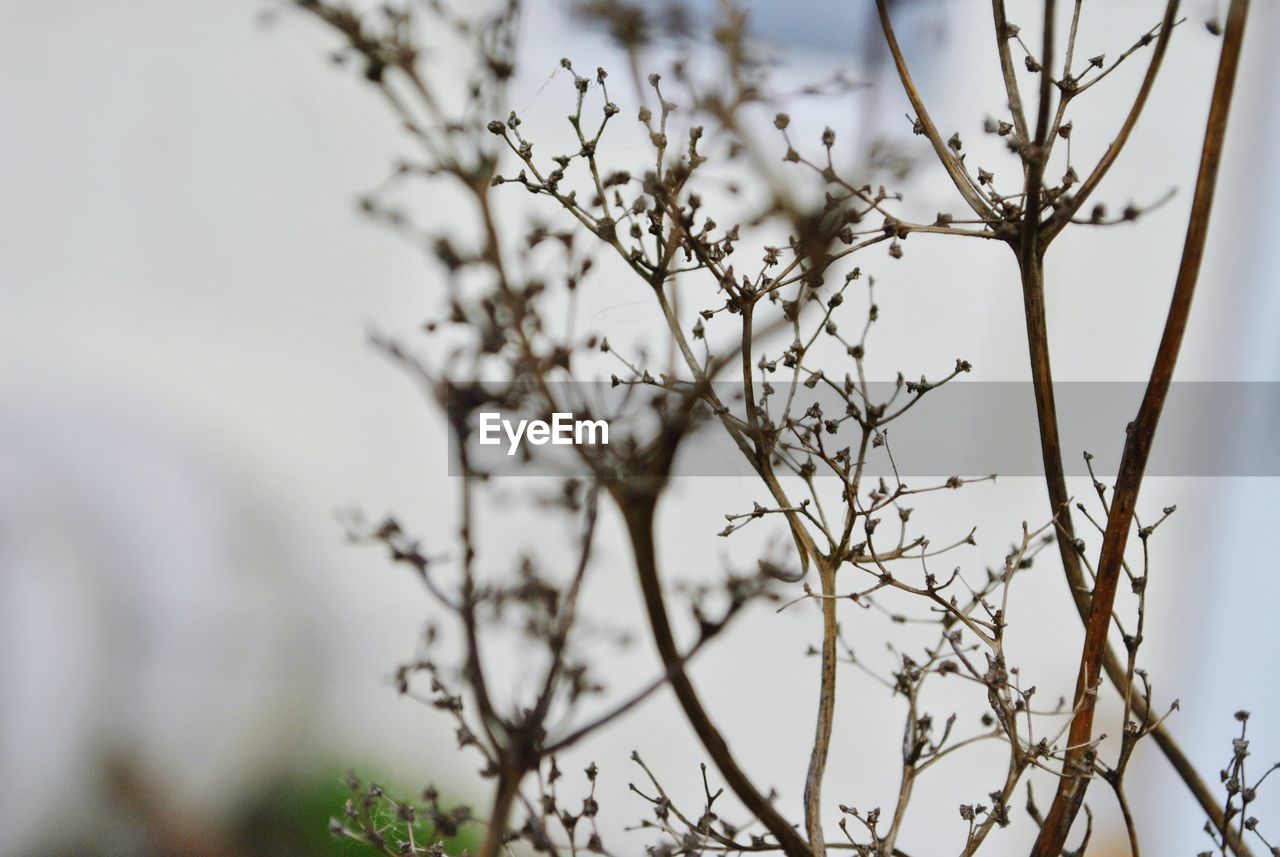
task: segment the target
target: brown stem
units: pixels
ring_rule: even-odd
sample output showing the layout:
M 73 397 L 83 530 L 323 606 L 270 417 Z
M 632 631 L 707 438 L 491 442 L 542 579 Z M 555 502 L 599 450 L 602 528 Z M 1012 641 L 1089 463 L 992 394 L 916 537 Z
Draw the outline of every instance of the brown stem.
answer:
M 1053 61 L 1055 19 L 1056 5 L 1055 0 L 1045 0 L 1044 8 L 1043 41 L 1035 139 L 1025 151 L 1024 160 L 1027 166 L 1020 255 L 1025 264 L 1032 263 L 1039 269 L 1043 256 L 1043 247 L 1039 239 L 1043 177 L 1049 154 L 1048 136 L 1052 98 L 1052 81 L 1050 69 Z
M 512 772 L 504 772 L 499 775 L 493 804 L 483 840 L 476 857 L 498 857 L 506 839 L 507 822 L 513 804 L 518 793 L 519 785 L 522 775 Z
M 1051 366 L 1045 309 L 1043 258 L 1034 251 L 1029 257 L 1019 258 L 1031 370 L 1048 494 L 1058 533 L 1057 543 L 1072 595 L 1083 615 L 1088 610 L 1089 598 L 1087 585 L 1080 558 L 1075 549 L 1075 535 L 1069 506 L 1070 496 L 1067 489 L 1058 424 Z
M 1074 547 L 1075 539 L 1069 508 L 1069 498 L 1063 468 L 1047 332 L 1043 268 L 1044 246 L 1039 240 L 1041 183 L 1045 163 L 1040 155 L 1044 146 L 1049 110 L 1049 66 L 1053 35 L 1053 0 L 1046 2 L 1045 43 L 1041 74 L 1042 79 L 1035 140 L 1028 155 L 1024 218 L 1017 254 L 1019 259 L 1029 351 L 1029 359 L 1040 429 L 1041 446 L 1052 513 L 1058 522 L 1060 554 L 1076 599 L 1087 599 L 1083 586 L 1084 576 Z
M 1082 622 L 1087 623 L 1090 611 L 1089 586 L 1075 546 L 1075 537 L 1058 428 L 1045 313 L 1042 259 L 1035 259 L 1031 265 L 1023 264 L 1021 272 L 1030 361 L 1041 440 L 1041 449 L 1048 494 L 1058 533 L 1057 544 L 1069 589 Z M 1249 857 L 1250 851 L 1236 831 L 1226 825 L 1222 807 L 1184 752 L 1163 723 L 1150 733 L 1158 747 L 1218 830 L 1226 834 L 1233 851 L 1240 857 Z M 1128 681 L 1126 667 L 1109 647 L 1104 655 L 1103 668 L 1111 681 L 1117 688 L 1124 688 Z M 1148 708 L 1142 696 L 1136 695 L 1132 699 L 1135 717 L 1142 723 L 1148 716 Z
M 1082 623 L 1087 623 L 1090 612 L 1089 586 L 1075 546 L 1075 538 L 1058 429 L 1044 307 L 1044 285 L 1040 260 L 1033 266 L 1023 266 L 1022 276 L 1030 358 L 1041 439 L 1042 458 L 1050 503 L 1056 517 L 1059 552 L 1070 591 Z M 1157 746 L 1217 829 L 1228 837 L 1228 843 L 1237 857 L 1251 857 L 1251 852 L 1235 830 L 1226 825 L 1222 807 L 1190 760 L 1169 731 L 1167 725 L 1160 723 L 1150 733 Z M 1111 648 L 1104 652 L 1103 668 L 1113 685 L 1123 689 L 1128 682 L 1127 668 Z M 1149 717 L 1149 707 L 1140 695 L 1133 695 L 1132 702 L 1134 717 L 1144 723 Z
M 822 857 L 826 852 L 825 840 L 822 832 L 821 789 L 831 741 L 835 711 L 838 628 L 836 613 L 837 601 L 835 596 L 836 570 L 833 564 L 821 559 L 817 563 L 822 592 L 821 607 L 823 619 L 823 634 L 821 650 L 821 671 L 818 710 L 813 748 L 807 773 L 804 799 L 806 832 L 815 857 Z
M 830 597 L 822 600 L 823 632 L 821 651 L 820 684 L 815 736 L 805 783 L 804 796 L 805 830 L 814 857 L 825 857 L 826 848 L 822 825 L 821 791 L 833 728 L 837 676 L 836 672 L 838 632 L 834 600 Z M 743 308 L 741 365 L 748 427 L 754 443 L 755 463 L 757 470 L 775 495 L 785 498 L 774 474 L 770 458 L 771 453 L 761 426 L 755 398 L 752 371 L 754 304 L 748 303 Z M 807 569 L 810 553 L 817 557 L 818 553 L 810 535 L 794 514 L 787 514 L 803 569 Z M 835 596 L 835 565 L 818 558 L 822 594 Z
M 670 677 L 671 687 L 689 722 L 729 787 L 743 804 L 777 839 L 780 850 L 789 857 L 812 857 L 812 852 L 798 832 L 756 788 L 739 766 L 723 737 L 706 712 L 685 670 L 673 636 L 657 569 L 653 529 L 656 506 L 656 495 L 638 490 L 618 499 L 627 526 L 649 622 L 659 654 Z
M 1101 671 L 1125 547 L 1154 436 L 1171 381 L 1187 324 L 1203 255 L 1248 9 L 1248 0 L 1231 0 L 1222 47 L 1183 252 L 1164 329 L 1145 394 L 1137 416 L 1128 431 L 1102 545 L 1077 682 L 1075 697 L 1076 713 L 1072 721 L 1061 783 L 1032 853 L 1034 857 L 1057 857 L 1083 801 L 1089 780 L 1087 772 L 1096 696 L 1092 691 Z
M 1008 101 L 1008 105 L 1017 137 L 1021 140 L 1029 139 L 1029 134 L 1019 88 L 1008 35 L 1008 23 L 1004 0 L 993 0 L 992 5 L 998 52 Z

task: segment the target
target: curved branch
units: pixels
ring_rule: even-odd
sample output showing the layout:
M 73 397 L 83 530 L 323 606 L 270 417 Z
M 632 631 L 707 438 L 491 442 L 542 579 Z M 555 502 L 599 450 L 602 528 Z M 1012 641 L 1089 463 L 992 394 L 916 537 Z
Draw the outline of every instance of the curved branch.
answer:
M 650 625 L 660 657 L 669 674 L 672 689 L 687 719 L 728 785 L 749 812 L 755 815 L 777 840 L 781 851 L 789 857 L 812 857 L 812 851 L 797 831 L 753 784 L 734 758 L 725 740 L 706 712 L 685 670 L 673 636 L 657 569 L 653 529 L 657 495 L 638 489 L 615 496 L 626 523 Z
M 1114 163 L 1125 145 L 1142 112 L 1157 76 L 1171 36 L 1180 0 L 1168 0 L 1164 16 L 1152 58 L 1134 101 L 1116 137 L 1092 171 L 1079 188 L 1045 224 L 1043 239 L 1045 245 L 1058 234 L 1085 203 Z
M 975 213 L 984 221 L 992 218 L 991 210 L 967 173 L 948 148 L 933 122 L 915 85 L 897 40 L 884 0 L 876 0 L 879 17 L 884 35 L 906 94 L 911 103 L 924 134 L 930 142 L 936 155 L 960 193 Z

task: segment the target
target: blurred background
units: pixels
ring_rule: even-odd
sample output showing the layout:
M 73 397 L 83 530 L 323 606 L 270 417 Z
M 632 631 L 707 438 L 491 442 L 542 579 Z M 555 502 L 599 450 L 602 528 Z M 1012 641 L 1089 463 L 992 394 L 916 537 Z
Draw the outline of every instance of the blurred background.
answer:
M 430 610 L 415 581 L 373 553 L 344 545 L 334 509 L 392 510 L 428 540 L 447 541 L 454 515 L 442 423 L 404 378 L 365 344 L 368 328 L 408 336 L 441 306 L 442 285 L 422 254 L 358 216 L 354 199 L 383 179 L 400 143 L 393 120 L 354 76 L 329 64 L 330 36 L 291 13 L 264 27 L 258 0 L 0 3 L 0 189 L 0 811 L 0 855 L 347 854 L 325 831 L 344 796 L 344 769 L 417 791 L 430 780 L 461 801 L 484 794 L 441 717 L 396 695 L 388 676 L 413 651 Z M 1277 479 L 1148 479 L 1143 501 L 1181 510 L 1156 543 L 1146 656 L 1162 704 L 1182 700 L 1170 726 L 1211 781 L 1229 757 L 1235 709 L 1252 709 L 1256 756 L 1280 759 L 1280 688 L 1273 679 L 1280 597 L 1273 542 Z M 1057 377 L 1064 380 L 1142 380 L 1148 370 L 1184 227 L 1218 43 L 1203 24 L 1221 11 L 1213 3 L 1191 0 L 1145 117 L 1101 194 L 1115 209 L 1180 189 L 1173 201 L 1133 226 L 1068 234 L 1050 256 L 1049 305 Z M 1280 381 L 1280 246 L 1277 242 L 1280 11 L 1255 2 L 1201 290 L 1179 370 L 1180 380 Z M 968 357 L 979 380 L 1025 380 L 1020 296 L 1010 258 L 998 248 L 949 245 L 946 253 L 913 252 L 884 270 L 885 378 Z M 812 615 L 799 610 L 742 623 L 695 668 L 733 747 L 795 810 L 812 728 Z M 853 100 L 793 109 L 796 127 L 836 126 L 850 147 L 889 134 L 919 157 L 923 145 L 904 128 L 906 104 L 879 51 L 868 3 L 755 0 L 753 32 L 779 55 L 781 81 L 809 82 L 842 65 L 871 84 Z M 899 0 L 899 34 L 940 125 L 977 137 L 981 117 L 1001 108 L 989 17 L 975 4 Z M 620 853 L 642 853 L 644 834 L 623 834 L 645 811 L 626 790 L 630 749 L 696 792 L 698 749 L 668 698 L 658 696 L 561 767 L 600 763 L 605 842 Z M 880 688 L 847 683 L 827 793 L 837 802 L 869 807 L 892 799 L 900 705 Z M 565 54 L 583 68 L 625 64 L 605 34 L 583 29 L 563 3 L 535 0 L 525 17 L 522 61 L 511 99 L 532 126 L 563 119 L 568 88 L 547 85 Z M 679 481 L 661 534 L 675 577 L 698 578 L 751 554 L 710 538 L 742 483 L 726 478 Z M 1141 747 L 1130 791 L 1152 854 L 1193 854 L 1203 849 L 1202 818 L 1152 746 Z M 1017 597 L 1056 600 L 1064 609 L 1013 633 L 1048 699 L 1069 691 L 1081 633 L 1052 562 Z M 1011 478 L 930 510 L 939 531 L 978 522 L 993 563 L 1022 522 L 1047 519 L 1042 482 Z M 619 688 L 638 685 L 654 672 L 621 544 L 595 594 L 641 642 L 608 669 Z M 1163 3 L 1086 3 L 1083 55 L 1118 53 L 1159 19 Z M 1077 161 L 1091 161 L 1108 141 L 1145 65 L 1145 54 L 1092 96 L 1090 128 L 1077 124 Z M 584 296 L 593 326 L 639 334 L 658 322 L 644 297 L 619 278 Z M 920 799 L 986 798 L 999 771 L 976 756 L 938 773 Z M 952 803 L 901 843 L 912 854 L 950 853 L 965 831 Z M 910 205 L 930 213 L 954 206 L 924 167 L 904 182 Z M 1113 813 L 1099 792 L 1099 853 L 1124 853 Z M 515 528 L 515 537 L 536 552 L 558 535 Z M 1026 829 L 993 843 L 993 853 L 1018 853 Z M 877 628 L 849 627 L 854 645 L 877 646 Z M 1012 19 L 1034 21 L 1038 4 L 1010 2 Z M 425 199 L 427 217 L 446 218 L 447 200 Z M 893 341 L 894 321 L 910 316 L 909 335 Z M 614 96 L 632 115 L 633 91 Z

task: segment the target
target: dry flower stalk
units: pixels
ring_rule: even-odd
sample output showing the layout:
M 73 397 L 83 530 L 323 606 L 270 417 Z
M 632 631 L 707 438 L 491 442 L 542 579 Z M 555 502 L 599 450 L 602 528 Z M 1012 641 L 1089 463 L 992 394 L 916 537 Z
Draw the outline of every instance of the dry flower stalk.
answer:
M 1075 505 L 1102 537 L 1096 565 L 1075 527 L 1058 431 L 1044 298 L 1046 252 L 1067 227 L 1127 224 L 1144 214 L 1136 205 L 1111 218 L 1094 197 L 1136 127 L 1179 23 L 1177 0 L 1168 0 L 1162 19 L 1114 59 L 1076 56 L 1083 0 L 1074 0 L 1063 39 L 1054 0 L 1044 0 L 1039 50 L 1030 49 L 1000 0 L 990 6 L 1007 114 L 982 126 L 1005 142 L 1020 168 L 1014 188 L 999 190 L 994 172 L 971 162 L 959 132 L 944 137 L 911 75 L 886 0 L 875 3 L 883 37 L 912 110 L 911 131 L 923 136 L 968 211 L 917 224 L 896 214 L 900 195 L 851 177 L 836 162 L 831 129 L 810 146 L 785 112 L 775 112 L 773 136 L 757 133 L 759 113 L 785 107 L 749 41 L 745 13 L 727 4 L 712 32 L 717 70 L 709 78 L 677 59 L 666 76 L 643 74 L 655 39 L 679 39 L 697 24 L 678 11 L 604 0 L 579 3 L 575 15 L 607 27 L 625 51 L 639 109 L 614 102 L 606 70 L 584 75 L 566 58 L 562 73 L 572 82 L 571 151 L 546 157 L 506 101 L 516 57 L 518 3 L 472 20 L 433 0 L 360 12 L 338 0 L 294 0 L 343 39 L 335 59 L 354 62 L 399 119 L 416 152 L 393 172 L 387 187 L 446 181 L 465 196 L 477 216 L 472 232 L 424 229 L 378 192 L 361 202 L 368 214 L 431 249 L 449 284 L 447 314 L 426 330 L 452 344 L 446 357 L 431 361 L 384 337 L 374 341 L 445 409 L 460 457 L 458 560 L 431 555 L 392 518 L 370 524 L 354 512 L 346 521 L 352 540 L 380 545 L 416 574 L 458 631 L 451 649 L 432 628 L 420 656 L 396 673 L 399 689 L 454 718 L 460 748 L 476 753 L 494 788 L 486 812 L 443 807 L 435 790 L 410 803 L 352 781 L 353 797 L 332 829 L 387 854 L 441 854 L 444 840 L 477 824 L 482 857 L 525 847 L 550 854 L 610 853 L 596 825 L 595 764 L 569 803 L 556 755 L 624 716 L 660 688 L 669 686 L 720 779 L 750 818 L 740 825 L 723 818 L 709 767 L 700 766 L 705 800 L 696 810 L 678 807 L 639 754 L 632 756 L 646 783 L 631 786 L 651 812 L 640 827 L 659 837 L 656 854 L 779 853 L 818 857 L 838 848 L 862 855 L 901 855 L 915 784 L 929 769 L 961 749 L 990 742 L 1007 751 L 1006 776 L 979 802 L 961 802 L 962 855 L 973 855 L 1012 820 L 1015 791 L 1037 770 L 1057 781 L 1057 794 L 1044 815 L 1028 794 L 1027 811 L 1040 828 L 1033 855 L 1058 855 L 1084 808 L 1083 854 L 1093 826 L 1083 799 L 1092 779 L 1106 781 L 1119 804 L 1134 855 L 1140 852 L 1124 779 L 1136 742 L 1150 734 L 1206 813 L 1215 851 L 1248 857 L 1250 836 L 1274 852 L 1247 811 L 1267 773 L 1249 785 L 1244 726 L 1223 779 L 1228 798 L 1216 799 L 1155 713 L 1151 684 L 1139 664 L 1149 569 L 1148 540 L 1174 510 L 1143 527 L 1136 509 L 1143 473 L 1188 317 L 1207 231 L 1248 3 L 1232 0 L 1221 35 L 1222 49 L 1182 261 L 1146 396 L 1130 430 L 1112 494 L 1095 478 L 1100 518 Z M 935 546 L 912 519 L 912 497 L 982 481 L 956 478 L 920 487 L 867 473 L 872 455 L 894 460 L 888 428 L 931 391 L 973 368 L 962 358 L 933 380 L 898 381 L 887 401 L 873 395 L 866 357 L 880 314 L 864 264 L 892 264 L 915 235 L 1000 242 L 1010 248 L 1020 276 L 1049 506 L 1044 523 L 1028 525 L 982 582 L 935 570 L 937 559 L 977 544 L 972 531 Z M 478 412 L 517 408 L 609 418 L 569 386 L 595 351 L 618 361 L 612 384 L 658 417 L 652 426 L 611 445 L 574 447 L 584 474 L 535 502 L 580 524 L 575 560 L 568 569 L 546 569 L 530 556 L 502 581 L 480 573 L 477 501 L 489 475 L 467 453 Z M 820 619 L 819 690 L 801 822 L 790 819 L 736 758 L 686 666 L 752 603 L 813 604 Z M 689 613 L 699 632 L 686 649 L 678 643 L 671 586 L 659 564 L 654 521 L 682 443 L 704 424 L 725 432 L 760 480 L 753 508 L 726 514 L 725 538 L 762 519 L 785 522 L 792 553 L 695 591 Z M 602 506 L 610 502 L 623 520 L 662 672 L 600 712 L 585 714 L 584 702 L 602 691 L 582 641 L 592 630 L 582 600 Z M 842 664 L 852 665 L 905 700 L 900 787 L 887 812 L 830 804 L 823 794 Z M 1086 630 L 1074 699 L 1038 709 L 1006 643 L 1010 586 L 1053 543 Z M 576 330 L 574 308 L 600 253 L 611 256 L 644 286 L 666 328 L 667 366 L 624 354 L 599 332 Z M 1098 162 L 1087 169 L 1070 158 L 1080 99 L 1122 64 L 1145 53 L 1148 66 L 1125 119 Z M 930 638 L 881 677 L 844 643 L 839 611 L 859 608 L 929 629 Z M 519 629 L 525 648 L 542 652 L 542 676 L 525 698 L 504 698 L 489 682 L 485 653 L 501 629 Z M 475 49 L 458 108 L 429 73 L 426 33 L 442 33 Z M 954 713 L 941 723 L 921 703 L 924 682 L 943 680 L 973 691 L 985 711 L 982 730 L 966 734 Z M 1125 701 L 1119 756 L 1104 761 L 1092 720 L 1104 672 Z M 519 188 L 560 217 L 509 236 L 499 224 L 496 199 Z M 649 146 L 648 163 L 614 165 L 606 138 L 632 114 Z M 709 165 L 745 176 L 752 186 L 726 218 L 711 215 L 722 179 Z M 838 397 L 842 412 L 826 413 L 796 392 L 820 387 Z M 1136 618 L 1123 616 L 1114 599 L 1123 574 L 1137 597 Z M 865 289 L 866 311 L 850 333 L 843 327 L 848 299 Z M 742 385 L 742 401 L 726 400 L 715 383 L 729 377 Z M 1130 530 L 1137 525 L 1142 563 L 1126 559 Z M 1126 644 L 1123 659 L 1107 643 L 1113 624 Z M 818 354 L 833 347 L 847 360 L 846 372 Z M 849 83 L 839 76 L 813 91 L 839 90 Z

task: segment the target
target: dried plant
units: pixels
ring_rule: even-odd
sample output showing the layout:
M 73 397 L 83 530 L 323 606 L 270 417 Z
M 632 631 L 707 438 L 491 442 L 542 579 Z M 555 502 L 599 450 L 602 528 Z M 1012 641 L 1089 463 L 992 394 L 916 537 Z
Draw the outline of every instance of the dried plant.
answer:
M 680 808 L 639 754 L 633 756 L 652 854 L 775 852 L 807 857 L 840 848 L 864 855 L 898 855 L 916 782 L 931 768 L 979 741 L 1004 747 L 1007 774 L 978 802 L 962 802 L 960 854 L 974 854 L 1014 816 L 1015 792 L 1035 769 L 1057 781 L 1057 791 L 1043 814 L 1028 792 L 1027 811 L 1039 826 L 1036 857 L 1063 853 L 1091 782 L 1102 780 L 1118 800 L 1135 856 L 1139 847 L 1124 778 L 1136 744 L 1150 735 L 1204 810 L 1217 852 L 1250 855 L 1250 836 L 1270 850 L 1248 810 L 1259 784 L 1246 785 L 1243 728 L 1217 798 L 1174 742 L 1139 663 L 1149 571 L 1147 544 L 1174 509 L 1144 525 L 1137 514 L 1138 493 L 1182 341 L 1203 252 L 1248 5 L 1232 0 L 1224 24 L 1208 23 L 1223 44 L 1181 263 L 1145 397 L 1128 431 L 1117 480 L 1110 490 L 1095 478 L 1097 513 L 1068 495 L 1054 394 L 1044 300 L 1046 251 L 1067 228 L 1128 223 L 1144 212 L 1132 205 L 1113 218 L 1095 198 L 1142 114 L 1179 23 L 1177 0 L 1119 56 L 1086 58 L 1076 39 L 1084 3 L 1074 0 L 1064 38 L 1053 0 L 1044 0 L 1040 43 L 1032 46 L 996 0 L 991 15 L 1005 111 L 981 127 L 1005 142 L 1013 168 L 1000 173 L 971 162 L 960 135 L 937 127 L 903 57 L 886 0 L 875 3 L 884 40 L 910 106 L 910 130 L 926 139 L 965 208 L 918 223 L 899 215 L 901 196 L 838 165 L 830 128 L 810 142 L 784 112 L 788 102 L 853 86 L 840 74 L 799 94 L 776 92 L 741 11 L 725 4 L 696 63 L 679 53 L 685 38 L 705 25 L 674 8 L 594 0 L 574 7 L 581 20 L 604 25 L 625 51 L 627 88 L 562 61 L 571 107 L 564 154 L 544 151 L 507 99 L 517 48 L 517 3 L 474 19 L 431 0 L 360 12 L 338 0 L 295 0 L 342 38 L 335 60 L 355 63 L 398 118 L 415 151 L 362 206 L 372 216 L 432 250 L 448 284 L 447 313 L 425 327 L 434 348 L 425 358 L 382 336 L 375 343 L 416 378 L 447 415 L 456 453 L 461 526 L 452 560 L 443 545 L 427 550 L 392 517 L 373 524 L 354 513 L 345 520 L 353 541 L 377 544 L 418 576 L 457 635 L 431 628 L 419 656 L 397 672 L 398 689 L 453 718 L 460 749 L 473 753 L 494 787 L 483 811 L 443 807 L 435 790 L 409 803 L 352 781 L 353 798 L 333 830 L 389 854 L 443 854 L 442 842 L 470 824 L 480 827 L 482 857 L 521 849 L 557 854 L 634 852 L 635 845 L 606 844 L 596 825 L 595 766 L 565 781 L 556 757 L 668 686 L 712 765 L 702 765 L 703 805 Z M 1038 524 L 1023 523 L 1009 551 L 982 576 L 938 566 L 975 542 L 972 530 L 938 546 L 925 536 L 908 503 L 925 492 L 961 490 L 976 479 L 910 486 L 899 477 L 888 430 L 933 391 L 972 368 L 963 358 L 931 379 L 874 386 L 867 358 L 880 316 L 870 266 L 889 265 L 915 243 L 976 240 L 1007 245 L 1020 275 L 1048 504 Z M 801 819 L 790 819 L 744 770 L 709 713 L 686 665 L 754 602 L 816 606 L 820 685 Z M 509 576 L 481 573 L 477 497 L 499 480 L 475 451 L 478 414 L 487 409 L 550 416 L 567 412 L 612 422 L 610 444 L 574 446 L 576 472 L 556 492 L 531 492 L 533 507 L 579 522 L 575 559 L 563 568 L 525 556 Z M 655 512 L 688 437 L 720 431 L 748 464 L 761 492 L 750 508 L 728 509 L 725 538 L 765 518 L 783 522 L 790 535 L 788 550 L 691 594 L 695 642 L 682 650 L 674 633 L 673 594 L 655 544 Z M 582 702 L 602 691 L 589 650 L 601 633 L 580 603 L 606 503 L 623 521 L 662 673 L 602 713 L 587 714 Z M 864 811 L 823 799 L 841 662 L 858 667 L 906 701 L 900 789 L 885 807 Z M 1006 642 L 1010 588 L 1053 544 L 1085 631 L 1074 698 L 1039 707 Z M 666 362 L 612 347 L 603 331 L 577 329 L 575 309 L 602 253 L 628 270 L 665 325 Z M 1118 67 L 1145 57 L 1147 68 L 1122 124 L 1096 164 L 1074 163 L 1070 143 L 1089 118 L 1076 112 Z M 875 608 L 918 630 L 890 677 L 874 674 L 843 641 L 839 611 Z M 540 658 L 536 682 L 515 699 L 494 691 L 485 657 L 493 641 L 510 632 Z M 472 225 L 424 228 L 388 194 L 425 185 L 463 194 Z M 983 731 L 971 732 L 922 708 L 922 687 L 942 679 L 986 708 Z M 472 50 L 464 90 L 445 92 L 430 69 L 429 36 Z M 1105 759 L 1093 719 L 1104 676 L 1124 703 L 1118 754 Z M 502 201 L 523 190 L 547 211 L 517 235 L 499 214 Z M 608 141 L 621 134 L 649 147 L 639 164 L 609 157 Z M 593 395 L 601 359 L 614 360 L 612 399 Z M 721 781 L 749 818 L 744 824 L 724 819 Z M 1100 534 L 1098 552 L 1076 531 L 1076 512 Z M 1122 578 L 1136 596 L 1136 614 L 1115 605 Z M 651 75 L 655 44 L 678 56 Z M 1129 556 L 1135 526 L 1142 559 Z M 639 105 L 612 100 L 623 87 Z M 1114 624 L 1124 650 L 1108 642 Z

